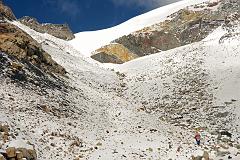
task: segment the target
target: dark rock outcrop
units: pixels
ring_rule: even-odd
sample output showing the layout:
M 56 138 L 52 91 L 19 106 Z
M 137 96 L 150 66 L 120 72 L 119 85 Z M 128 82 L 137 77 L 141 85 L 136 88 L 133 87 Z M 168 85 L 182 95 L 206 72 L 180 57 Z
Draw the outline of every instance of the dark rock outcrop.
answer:
M 18 20 L 25 25 L 38 32 L 43 33 L 47 33 L 61 39 L 67 40 L 71 40 L 75 37 L 71 30 L 67 24 L 49 24 L 51 23 L 40 24 L 37 20 L 37 19 L 30 17 L 26 16 Z

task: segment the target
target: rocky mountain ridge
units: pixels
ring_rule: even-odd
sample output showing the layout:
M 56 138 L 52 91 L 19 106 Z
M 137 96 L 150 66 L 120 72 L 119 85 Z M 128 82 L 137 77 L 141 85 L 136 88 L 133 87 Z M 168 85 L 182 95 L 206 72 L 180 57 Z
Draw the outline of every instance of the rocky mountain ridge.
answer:
M 24 24 L 37 31 L 38 32 L 43 33 L 47 33 L 61 39 L 67 40 L 71 40 L 75 37 L 71 30 L 67 24 L 52 24 L 48 23 L 40 24 L 37 20 L 36 18 L 28 17 L 30 16 L 26 16 L 19 19 L 19 21 L 23 24 Z
M 168 16 L 168 19 L 163 22 L 144 28 L 143 29 L 122 37 L 113 41 L 112 44 L 116 43 L 122 45 L 134 54 L 138 55 L 140 57 L 164 51 L 178 47 L 200 41 L 210 34 L 213 30 L 222 25 L 228 23 L 227 17 L 235 13 L 239 13 L 240 2 L 236 0 L 219 0 L 221 1 L 203 3 L 193 6 L 187 7 L 173 14 Z M 94 58 L 101 55 L 103 56 L 101 57 L 114 56 L 114 51 L 111 55 L 109 50 L 108 54 L 104 53 L 93 52 L 92 58 L 105 63 L 114 63 L 111 59 L 107 59 L 101 60 Z M 121 60 L 125 62 L 129 60 Z

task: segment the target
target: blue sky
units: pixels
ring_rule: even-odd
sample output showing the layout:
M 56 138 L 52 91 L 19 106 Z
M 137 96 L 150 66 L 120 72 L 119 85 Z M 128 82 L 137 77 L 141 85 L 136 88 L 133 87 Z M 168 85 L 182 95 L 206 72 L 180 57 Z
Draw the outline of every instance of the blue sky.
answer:
M 131 18 L 156 8 L 180 0 L 3 0 L 7 5 L 11 7 L 15 14 L 17 18 L 28 15 L 37 18 L 40 22 L 45 23 L 45 22 L 62 24 L 63 23 L 68 23 L 71 29 L 75 32 L 94 30 L 102 29 L 114 26 L 127 20 Z

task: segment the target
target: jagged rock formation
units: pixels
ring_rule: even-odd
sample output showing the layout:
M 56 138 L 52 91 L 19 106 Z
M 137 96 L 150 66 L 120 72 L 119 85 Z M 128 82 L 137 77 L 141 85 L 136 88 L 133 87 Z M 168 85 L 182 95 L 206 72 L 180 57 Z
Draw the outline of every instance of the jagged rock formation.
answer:
M 120 44 L 114 43 L 116 44 L 111 44 L 101 48 L 97 50 L 96 49 L 96 54 L 93 55 L 92 58 L 100 62 L 105 63 L 115 63 L 120 64 L 129 61 L 138 57 L 138 56 L 133 53 L 127 49 L 127 48 Z
M 1 23 L 0 26 L 0 50 L 17 59 L 23 61 L 30 63 L 47 72 L 57 73 L 63 75 L 65 74 L 65 70 L 62 67 L 52 60 L 51 56 L 41 49 L 41 46 L 37 42 L 24 32 L 12 25 L 7 23 Z
M 3 20 L 3 16 L 4 17 L 10 20 L 16 20 L 16 18 L 11 9 L 3 4 L 2 0 L 0 0 L 0 20 Z
M 171 49 L 181 46 L 200 41 L 206 37 L 215 29 L 223 24 L 228 23 L 226 19 L 227 16 L 240 10 L 240 2 L 236 0 L 221 0 L 223 1 L 205 3 L 185 8 L 169 16 L 168 19 L 163 22 L 144 28 L 138 31 L 122 37 L 113 41 L 112 43 L 117 43 L 122 45 L 127 48 L 131 52 L 139 56 L 139 57 L 156 53 L 161 51 L 165 51 Z M 101 60 L 98 56 L 93 55 L 92 58 L 103 63 L 108 63 L 103 55 Z M 107 47 L 106 45 L 101 48 Z M 110 55 L 108 52 L 108 56 Z
M 1 17 L 2 21 L 0 24 L 0 52 L 1 76 L 5 76 L 22 81 L 35 81 L 36 76 L 31 76 L 30 73 L 38 75 L 39 78 L 42 79 L 44 74 L 51 74 L 53 73 L 61 75 L 65 75 L 66 72 L 64 68 L 56 63 L 51 57 L 51 56 L 42 49 L 40 44 L 39 44 L 31 37 L 26 33 L 17 27 L 11 24 L 4 20 L 6 18 L 10 20 L 14 20 L 15 15 L 11 12 L 5 12 L 8 11 L 12 11 L 5 6 L 1 3 L 2 7 L 0 11 L 2 13 L 0 17 Z
M 20 22 L 34 30 L 41 33 L 47 33 L 61 39 L 68 40 L 72 40 L 74 37 L 74 35 L 71 30 L 67 24 L 48 24 L 50 23 L 40 24 L 37 20 L 37 19 L 30 17 L 26 16 L 19 19 Z

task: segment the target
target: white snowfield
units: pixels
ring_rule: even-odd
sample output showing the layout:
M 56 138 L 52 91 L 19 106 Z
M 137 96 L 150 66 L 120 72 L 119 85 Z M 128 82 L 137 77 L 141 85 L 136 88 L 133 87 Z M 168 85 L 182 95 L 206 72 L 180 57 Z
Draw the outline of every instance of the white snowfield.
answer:
M 75 39 L 74 39 L 69 42 L 75 49 L 79 51 L 84 55 L 88 57 L 90 57 L 92 52 L 101 47 L 108 44 L 112 41 L 122 36 L 127 35 L 135 31 L 139 30 L 143 28 L 163 21 L 167 19 L 167 15 L 168 16 L 175 12 L 188 6 L 198 4 L 209 1 L 215 1 L 213 0 L 183 0 L 178 2 L 167 5 L 146 13 L 133 18 L 121 24 L 114 27 L 97 31 L 92 31 L 82 32 L 75 34 Z
M 44 160 L 66 160 L 78 157 L 88 160 L 139 160 L 143 159 L 160 160 L 190 160 L 192 156 L 203 155 L 204 151 L 208 152 L 211 159 L 216 160 L 224 159 L 240 160 L 239 150 L 235 146 L 240 144 L 240 63 L 240 36 L 239 32 L 240 24 L 236 25 L 232 34 L 224 39 L 221 38 L 229 32 L 220 27 L 202 41 L 192 44 L 156 54 L 136 59 L 121 65 L 111 65 L 105 66 L 85 57 L 67 42 L 48 35 L 39 33 L 17 22 L 12 22 L 42 44 L 44 50 L 50 54 L 56 62 L 63 66 L 68 71 L 68 84 L 76 89 L 66 97 L 75 105 L 69 106 L 68 110 L 72 111 L 72 115 L 65 118 L 60 118 L 33 108 L 33 103 L 45 103 L 45 96 L 22 90 L 11 84 L 0 86 L 0 92 L 15 96 L 18 104 L 10 104 L 7 100 L 3 105 L 6 109 L 0 112 L 0 121 L 7 121 L 13 123 L 16 127 L 21 126 L 21 133 L 26 139 L 30 138 L 38 152 L 38 158 Z M 164 18 L 171 13 L 168 9 L 180 8 L 191 4 L 204 2 L 201 0 L 186 0 L 167 6 L 163 13 L 164 8 L 151 12 L 153 20 L 148 16 L 138 17 L 116 27 L 125 26 L 131 28 L 131 32 L 146 25 L 154 24 L 155 16 Z M 95 41 L 91 39 L 91 44 L 95 47 L 107 42 L 115 38 L 116 30 L 112 28 L 107 31 L 90 32 L 92 37 L 100 38 Z M 62 136 L 51 136 L 51 132 L 66 134 L 70 137 L 77 137 L 82 140 L 83 146 L 68 147 L 74 142 Z M 194 140 L 194 132 L 198 127 L 202 128 L 202 146 L 196 146 Z M 222 136 L 227 142 L 220 142 L 217 131 L 226 130 L 232 134 L 231 138 Z M 90 44 L 90 39 L 77 43 L 86 45 Z M 121 34 L 127 34 L 124 27 L 119 30 Z M 15 107 L 14 114 L 7 107 Z M 85 48 L 84 54 L 93 49 Z M 100 37 L 102 32 L 106 38 Z M 227 144 L 228 140 L 231 141 L 231 145 Z M 56 146 L 50 146 L 52 142 Z

